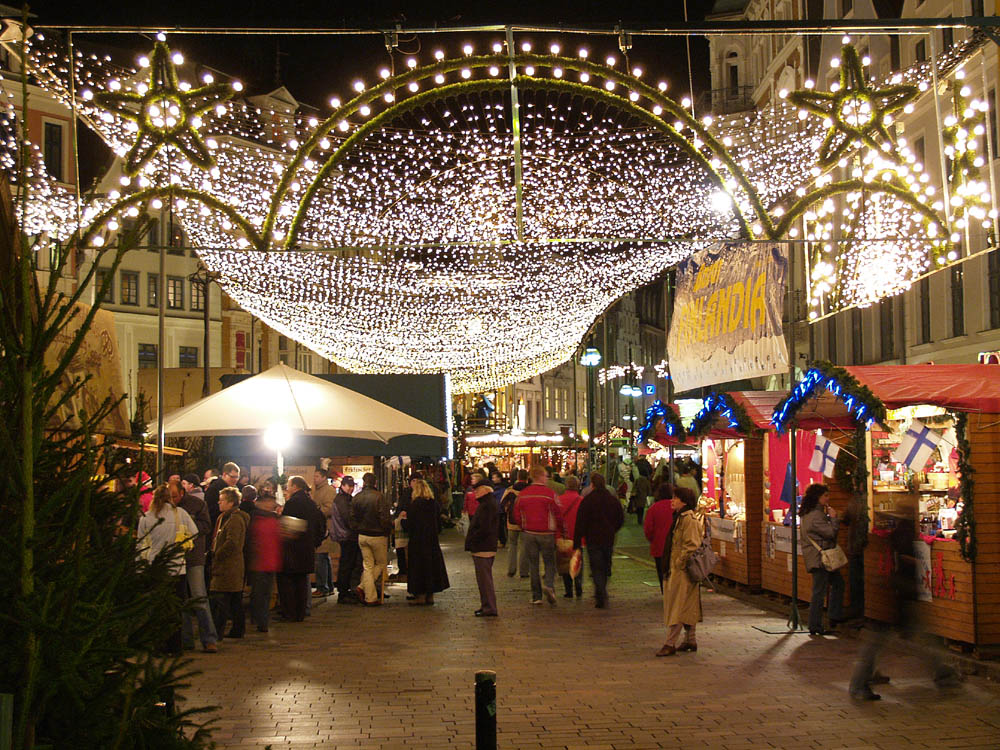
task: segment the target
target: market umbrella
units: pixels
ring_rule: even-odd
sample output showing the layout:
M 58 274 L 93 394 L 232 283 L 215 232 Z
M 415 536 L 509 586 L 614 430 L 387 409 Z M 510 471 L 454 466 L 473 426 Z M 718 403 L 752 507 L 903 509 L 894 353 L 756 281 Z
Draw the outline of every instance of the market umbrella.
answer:
M 164 434 L 172 436 L 215 436 L 262 435 L 269 446 L 277 453 L 279 474 L 283 469 L 282 451 L 294 435 L 303 435 L 371 439 L 386 443 L 392 438 L 404 435 L 416 435 L 448 438 L 447 433 L 394 408 L 342 386 L 331 383 L 281 364 L 166 415 L 164 419 Z

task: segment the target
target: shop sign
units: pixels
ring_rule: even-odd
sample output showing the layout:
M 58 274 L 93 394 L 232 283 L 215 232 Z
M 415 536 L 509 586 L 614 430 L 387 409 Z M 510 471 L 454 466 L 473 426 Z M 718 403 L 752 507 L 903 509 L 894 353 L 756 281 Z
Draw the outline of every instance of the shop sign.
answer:
M 933 597 L 932 592 L 932 578 L 931 547 L 925 541 L 914 541 L 914 548 L 916 563 L 917 591 L 917 599 L 923 601 L 931 601 Z
M 773 536 L 773 549 L 782 552 L 791 553 L 792 547 L 792 531 L 791 527 L 772 525 L 769 528 Z M 798 556 L 802 554 L 802 546 L 800 543 L 797 547 Z
M 782 317 L 787 280 L 788 246 L 783 243 L 731 243 L 696 253 L 679 265 L 673 315 L 668 338 L 668 352 L 672 376 L 677 392 L 723 382 L 782 373 L 788 370 L 788 356 L 782 328 Z
M 735 542 L 737 535 L 736 524 L 735 520 L 709 516 L 712 538 L 722 541 Z

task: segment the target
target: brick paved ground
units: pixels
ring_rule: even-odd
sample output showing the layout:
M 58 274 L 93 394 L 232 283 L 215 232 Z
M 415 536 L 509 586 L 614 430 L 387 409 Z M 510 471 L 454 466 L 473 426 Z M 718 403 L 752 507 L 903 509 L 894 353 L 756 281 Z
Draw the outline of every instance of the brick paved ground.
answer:
M 699 628 L 699 651 L 668 658 L 653 658 L 664 637 L 659 594 L 652 571 L 638 560 L 615 558 L 610 610 L 594 610 L 587 580 L 584 600 L 560 600 L 555 608 L 530 606 L 527 581 L 505 577 L 505 552 L 496 561 L 500 618 L 482 620 L 471 616 L 478 603 L 471 561 L 453 530 L 442 537 L 452 585 L 431 608 L 406 606 L 403 586 L 392 586 L 392 600 L 376 610 L 325 602 L 302 624 L 273 624 L 269 635 L 252 632 L 242 641 L 223 643 L 219 654 L 194 656 L 201 672 L 185 695 L 190 705 L 219 704 L 215 736 L 221 747 L 258 748 L 469 748 L 474 746 L 473 675 L 477 669 L 497 670 L 499 746 L 503 748 L 596 748 L 636 750 L 666 747 L 754 748 L 1000 748 L 1000 685 L 972 676 L 962 686 L 941 693 L 930 684 L 919 659 L 904 652 L 888 653 L 882 666 L 893 678 L 880 703 L 854 704 L 845 692 L 857 640 L 764 634 L 751 626 L 783 626 L 781 619 L 718 593 L 704 593 L 705 622 Z M 632 517 L 621 542 L 624 549 L 641 549 Z

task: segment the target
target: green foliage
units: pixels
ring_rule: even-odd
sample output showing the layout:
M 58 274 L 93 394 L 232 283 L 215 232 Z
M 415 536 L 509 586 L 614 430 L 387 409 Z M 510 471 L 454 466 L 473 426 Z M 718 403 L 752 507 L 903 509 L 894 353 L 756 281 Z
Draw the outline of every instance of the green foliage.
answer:
M 885 406 L 868 387 L 863 385 L 846 370 L 827 361 L 819 360 L 813 362 L 802 381 L 777 406 L 772 421 L 779 431 L 784 431 L 808 401 L 819 395 L 821 389 L 835 388 L 836 395 L 845 405 L 852 417 L 866 428 L 868 419 L 884 422 L 886 415 Z
M 971 463 L 971 447 L 967 436 L 968 424 L 968 414 L 960 411 L 956 418 L 956 435 L 958 443 L 958 467 L 960 475 L 960 489 L 963 502 L 963 509 L 956 522 L 956 532 L 955 537 L 959 542 L 963 559 L 969 562 L 974 562 L 977 556 L 976 527 L 973 498 L 974 492 L 974 470 Z
M 0 577 L 0 618 L 5 636 L 0 641 L 0 691 L 15 695 L 14 748 L 25 750 L 46 744 L 57 748 L 208 748 L 208 730 L 198 719 L 205 709 L 171 710 L 190 673 L 187 662 L 158 653 L 178 622 L 182 606 L 164 554 L 149 563 L 139 558 L 134 534 L 140 510 L 135 491 L 121 491 L 114 479 L 126 470 L 97 434 L 101 422 L 118 404 L 107 399 L 90 413 L 78 412 L 73 419 L 60 419 L 59 407 L 72 401 L 86 382 L 65 375 L 89 328 L 95 311 L 77 307 L 102 256 L 112 256 L 109 267 L 113 275 L 127 249 L 136 245 L 149 220 L 122 234 L 118 249 L 103 251 L 72 290 L 60 289 L 61 265 L 44 279 L 32 269 L 33 243 L 12 224 L 9 199 L 0 202 L 0 252 L 4 265 L 0 278 L 0 465 L 5 481 L 0 484 L 0 517 L 4 518 L 0 555 L 4 576 Z M 45 359 L 55 339 L 76 316 L 83 316 L 79 330 L 57 362 Z M 62 251 L 57 255 L 66 263 L 75 253 Z
M 750 436 L 758 434 L 758 430 L 742 405 L 725 393 L 713 393 L 706 400 L 706 404 L 693 419 L 687 429 L 688 438 L 699 439 L 710 432 L 717 418 L 722 417 L 728 421 L 728 426 L 744 435 Z

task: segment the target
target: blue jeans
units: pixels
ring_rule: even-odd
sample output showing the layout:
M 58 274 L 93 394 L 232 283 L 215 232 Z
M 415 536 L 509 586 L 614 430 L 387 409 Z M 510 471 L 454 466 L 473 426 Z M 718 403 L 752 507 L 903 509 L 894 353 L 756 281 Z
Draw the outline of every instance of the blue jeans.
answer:
M 554 534 L 548 533 L 539 534 L 522 531 L 521 540 L 528 562 L 532 596 L 533 601 L 542 600 L 542 583 L 540 577 L 540 565 L 539 558 L 541 555 L 545 565 L 545 587 L 550 589 L 554 587 L 556 568 L 555 539 Z
M 828 618 L 832 621 L 839 621 L 843 619 L 843 607 L 844 581 L 839 571 L 828 571 L 823 568 L 810 571 L 813 578 L 813 584 L 809 612 L 809 622 L 808 627 L 811 632 L 820 632 L 824 629 L 822 623 L 823 605 L 829 587 Z
M 611 565 L 613 548 L 609 546 L 596 546 L 588 545 L 587 550 L 595 592 L 596 603 L 600 608 L 607 605 L 607 581 L 611 574 Z
M 316 552 L 315 557 L 316 585 L 317 589 L 324 594 L 328 594 L 332 592 L 331 575 L 332 571 L 330 562 L 329 553 L 323 552 Z
M 188 601 L 194 600 L 194 608 L 184 612 L 182 623 L 182 636 L 185 647 L 192 648 L 194 643 L 193 626 L 195 618 L 197 618 L 200 639 L 203 645 L 214 644 L 219 640 L 214 624 L 206 589 L 204 566 L 187 566 L 186 578 L 188 597 Z

